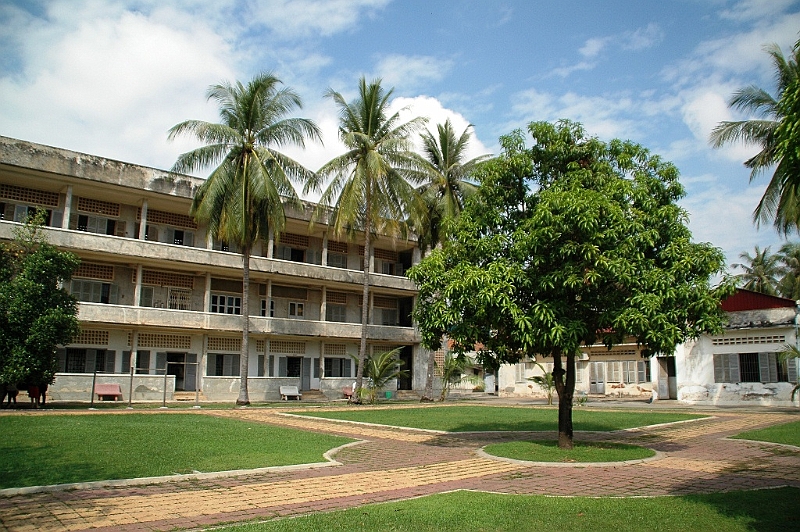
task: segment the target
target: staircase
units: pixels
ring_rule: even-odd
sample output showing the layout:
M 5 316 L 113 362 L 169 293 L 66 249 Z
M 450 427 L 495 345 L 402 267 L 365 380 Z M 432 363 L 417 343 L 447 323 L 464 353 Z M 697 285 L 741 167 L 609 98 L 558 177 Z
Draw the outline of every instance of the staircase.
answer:
M 180 402 L 195 402 L 196 393 L 193 391 L 176 391 L 173 395 L 173 400 Z M 201 391 L 198 398 L 200 402 L 206 401 L 204 395 Z
M 315 390 L 301 390 L 302 397 L 301 401 L 320 402 L 326 402 L 330 400 L 319 390 Z
M 419 401 L 421 398 L 420 394 L 415 391 L 411 390 L 398 390 L 394 393 L 397 400 L 412 401 Z

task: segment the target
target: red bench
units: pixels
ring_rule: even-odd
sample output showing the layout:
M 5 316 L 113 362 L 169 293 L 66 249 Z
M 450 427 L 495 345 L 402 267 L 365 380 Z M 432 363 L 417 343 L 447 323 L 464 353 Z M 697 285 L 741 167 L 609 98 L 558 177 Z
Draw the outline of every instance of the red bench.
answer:
M 117 383 L 99 384 L 99 383 L 95 385 L 94 392 L 97 396 L 98 400 L 105 400 L 104 397 L 113 397 L 114 402 L 122 398 L 121 386 Z

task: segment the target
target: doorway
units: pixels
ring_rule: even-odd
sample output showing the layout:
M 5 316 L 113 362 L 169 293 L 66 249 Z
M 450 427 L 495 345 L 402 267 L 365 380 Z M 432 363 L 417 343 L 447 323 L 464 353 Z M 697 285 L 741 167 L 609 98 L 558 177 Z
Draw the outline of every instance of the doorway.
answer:
M 605 394 L 605 362 L 589 362 L 590 370 L 590 394 Z
M 175 391 L 196 391 L 197 371 L 196 354 L 190 353 L 167 353 L 167 375 L 173 375 L 175 378 Z
M 413 346 L 404 346 L 399 355 L 399 359 L 402 363 L 400 369 L 408 374 L 404 377 L 398 378 L 398 390 L 413 390 Z
M 659 398 L 666 399 L 677 399 L 677 377 L 675 357 L 673 356 L 659 358 L 658 392 Z

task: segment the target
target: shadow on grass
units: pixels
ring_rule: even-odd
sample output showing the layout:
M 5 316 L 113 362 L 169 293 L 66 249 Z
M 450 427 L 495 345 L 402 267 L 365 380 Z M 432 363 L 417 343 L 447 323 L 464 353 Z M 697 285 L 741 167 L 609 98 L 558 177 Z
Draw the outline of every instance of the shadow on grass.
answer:
M 797 512 L 797 503 L 800 499 L 800 488 L 784 487 L 783 488 L 748 491 L 741 491 L 700 495 L 688 495 L 683 497 L 689 500 L 695 500 L 703 504 L 714 507 L 717 512 L 721 515 L 735 519 L 745 524 L 749 530 L 760 532 L 775 532 L 793 530 L 800 530 L 800 516 Z

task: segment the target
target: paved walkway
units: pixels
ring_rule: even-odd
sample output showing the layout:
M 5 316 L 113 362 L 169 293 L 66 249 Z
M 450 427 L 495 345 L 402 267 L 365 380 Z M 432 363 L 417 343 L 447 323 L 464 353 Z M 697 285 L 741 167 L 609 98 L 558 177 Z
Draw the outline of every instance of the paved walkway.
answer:
M 272 471 L 226 478 L 182 480 L 144 486 L 121 486 L 0 497 L 0 530 L 17 531 L 106 529 L 111 530 L 164 530 L 199 527 L 217 523 L 309 513 L 460 489 L 526 494 L 607 496 L 655 496 L 788 486 L 800 487 L 800 452 L 761 443 L 725 439 L 742 431 L 799 419 L 790 413 L 712 412 L 714 418 L 609 434 L 580 434 L 578 438 L 636 443 L 662 452 L 663 458 L 636 464 L 564 467 L 504 462 L 481 457 L 476 451 L 487 443 L 532 437 L 533 433 L 448 435 L 422 431 L 388 428 L 286 415 L 272 409 L 243 409 L 230 411 L 203 411 L 203 414 L 231 417 L 358 438 L 364 442 L 340 449 L 334 458 L 342 464 L 334 467 Z M 537 433 L 536 438 L 554 437 L 553 433 Z

